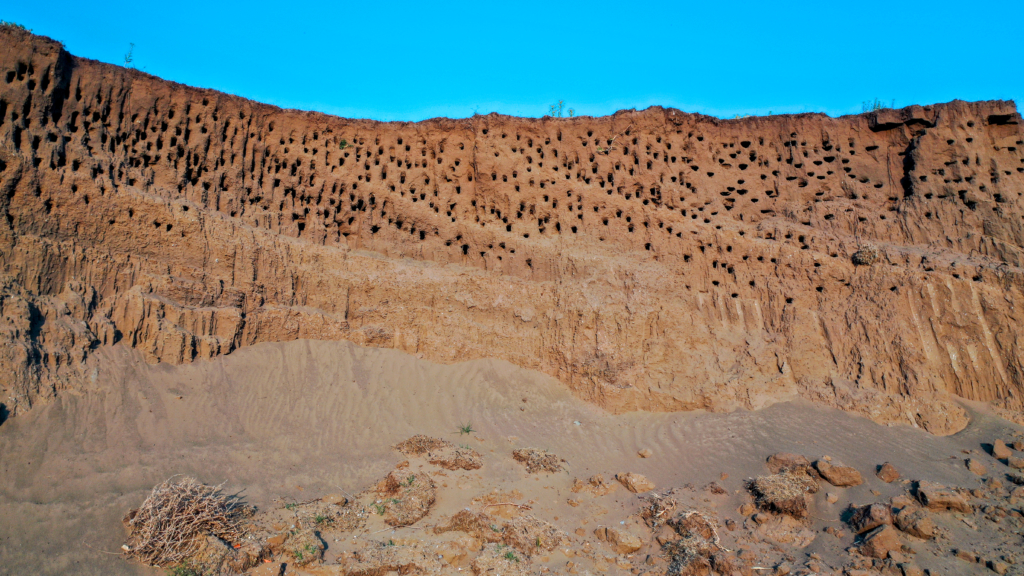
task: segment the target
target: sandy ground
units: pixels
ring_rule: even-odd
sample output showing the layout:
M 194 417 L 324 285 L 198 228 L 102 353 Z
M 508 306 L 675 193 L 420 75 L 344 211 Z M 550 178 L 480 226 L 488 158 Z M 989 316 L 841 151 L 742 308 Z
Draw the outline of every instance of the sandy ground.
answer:
M 902 484 L 884 484 L 872 473 L 880 463 L 891 461 L 905 477 L 973 489 L 999 473 L 1001 464 L 981 449 L 994 439 L 1020 437 L 1022 430 L 976 405 L 969 406 L 973 422 L 960 434 L 940 438 L 910 427 L 883 427 L 865 419 L 801 403 L 784 403 L 756 412 L 610 415 L 573 397 L 561 384 L 546 376 L 491 359 L 448 366 L 433 364 L 396 351 L 361 348 L 344 342 L 297 342 L 252 346 L 225 357 L 184 366 L 148 365 L 127 348 L 98 350 L 91 390 L 61 393 L 60 400 L 0 424 L 0 574 L 155 574 L 161 571 L 130 564 L 119 555 L 125 534 L 120 520 L 128 509 L 138 506 L 155 484 L 180 473 L 242 493 L 248 502 L 264 509 L 340 491 L 355 493 L 372 485 L 406 458 L 389 447 L 415 434 L 425 434 L 472 447 L 484 456 L 484 468 L 437 477 L 439 500 L 423 522 L 432 526 L 490 489 L 519 490 L 535 515 L 571 534 L 625 521 L 640 505 L 637 496 L 621 489 L 599 499 L 570 493 L 572 479 L 636 471 L 653 481 L 657 491 L 691 484 L 698 488 L 717 480 L 729 494 L 704 502 L 724 519 L 745 520 L 736 509 L 745 501 L 744 479 L 765 473 L 764 458 L 779 451 L 802 453 L 813 460 L 827 454 L 861 471 L 867 482 L 855 488 L 839 489 L 840 501 L 829 505 L 820 492 L 812 528 L 843 527 L 839 519 L 847 504 L 869 504 L 907 490 Z M 997 549 L 1020 545 L 1019 534 L 977 529 L 943 518 L 959 547 Z M 547 449 L 568 461 L 567 473 L 530 475 L 509 454 L 520 446 Z M 940 574 L 985 573 L 989 569 L 928 550 L 916 556 L 917 563 Z M 835 567 L 854 539 L 821 536 L 792 555 L 798 560 L 814 553 Z M 994 472 L 982 478 L 964 465 L 965 449 Z M 417 526 L 384 534 L 391 538 L 414 536 Z M 328 542 L 328 558 L 346 548 L 345 542 Z M 554 572 L 567 561 L 556 553 L 547 559 Z M 459 434 L 462 424 L 472 424 L 473 434 Z M 637 451 L 651 449 L 651 458 L 638 458 Z M 609 573 L 627 569 L 610 564 Z

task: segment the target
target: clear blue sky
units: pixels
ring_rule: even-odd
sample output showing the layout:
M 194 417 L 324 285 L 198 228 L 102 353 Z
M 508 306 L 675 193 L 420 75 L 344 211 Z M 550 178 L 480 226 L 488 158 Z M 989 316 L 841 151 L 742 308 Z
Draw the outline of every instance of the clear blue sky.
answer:
M 841 2 L 820 1 L 762 2 L 509 2 L 363 1 L 355 2 L 119 2 L 0 0 L 0 19 L 13 21 L 60 41 L 75 55 L 122 65 L 130 42 L 135 42 L 134 65 L 152 74 L 190 85 L 211 88 L 284 107 L 315 110 L 344 116 L 385 120 L 417 120 L 438 116 L 461 117 L 492 112 L 538 117 L 560 98 L 578 114 L 605 115 L 620 109 L 662 105 L 719 116 L 819 111 L 834 115 L 860 112 L 862 101 L 877 98 L 900 106 L 963 99 L 1024 99 L 1024 0 Z

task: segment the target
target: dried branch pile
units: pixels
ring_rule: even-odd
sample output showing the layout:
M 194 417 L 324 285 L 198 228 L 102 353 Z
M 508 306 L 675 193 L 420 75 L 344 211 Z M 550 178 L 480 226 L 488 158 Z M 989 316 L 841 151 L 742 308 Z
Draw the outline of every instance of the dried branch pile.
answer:
M 168 480 L 155 487 L 139 509 L 130 511 L 124 520 L 128 532 L 126 556 L 149 565 L 169 566 L 178 564 L 196 555 L 203 546 L 208 535 L 213 535 L 229 543 L 240 542 L 244 535 L 243 520 L 251 515 L 251 510 L 240 502 L 237 497 L 221 494 L 221 485 L 211 486 L 203 485 L 193 478 L 186 477 L 175 481 Z

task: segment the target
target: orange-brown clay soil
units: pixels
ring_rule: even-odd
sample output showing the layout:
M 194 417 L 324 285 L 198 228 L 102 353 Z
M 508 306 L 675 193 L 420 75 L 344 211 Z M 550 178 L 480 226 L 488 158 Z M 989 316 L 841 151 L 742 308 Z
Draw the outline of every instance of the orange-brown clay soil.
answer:
M 944 435 L 961 429 L 968 419 L 954 398 L 987 402 L 1019 422 L 1024 404 L 1022 253 L 1024 242 L 1024 133 L 1013 102 L 955 102 L 835 118 L 817 114 L 723 120 L 659 107 L 602 117 L 524 119 L 495 115 L 387 124 L 285 110 L 72 56 L 52 41 L 4 26 L 0 35 L 0 276 L 0 383 L 5 413 L 15 414 L 91 383 L 87 358 L 117 342 L 132 347 L 150 362 L 177 364 L 224 355 L 251 344 L 308 338 L 398 349 L 441 363 L 493 357 L 554 376 L 578 397 L 615 412 L 754 409 L 796 397 Z

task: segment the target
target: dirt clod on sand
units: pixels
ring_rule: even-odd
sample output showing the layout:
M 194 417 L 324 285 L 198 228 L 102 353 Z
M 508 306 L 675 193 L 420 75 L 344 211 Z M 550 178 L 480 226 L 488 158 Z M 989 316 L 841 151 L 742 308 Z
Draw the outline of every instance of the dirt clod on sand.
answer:
M 897 469 L 889 462 L 885 462 L 876 472 L 876 476 L 884 482 L 891 483 L 899 479 L 900 475 Z
M 534 473 L 542 471 L 553 473 L 564 471 L 566 462 L 565 460 L 557 456 L 546 451 L 532 448 L 515 449 L 512 454 L 515 460 L 525 465 L 528 473 Z
M 815 462 L 815 468 L 825 480 L 837 487 L 850 487 L 859 485 L 864 482 L 863 478 L 859 471 L 852 467 L 846 466 L 838 465 L 823 459 Z
M 937 511 L 944 511 L 949 510 L 967 514 L 972 512 L 972 507 L 960 494 L 955 491 L 933 482 L 919 481 L 917 487 L 917 496 L 920 503 L 930 510 Z
M 791 515 L 796 518 L 804 518 L 808 515 L 810 504 L 808 494 L 816 493 L 819 489 L 819 484 L 805 473 L 782 472 L 783 473 L 757 477 L 749 485 L 750 491 L 754 494 L 758 506 L 765 510 Z
M 811 469 L 811 463 L 806 457 L 798 454 L 788 453 L 777 453 L 772 455 L 767 459 L 766 464 L 769 471 L 773 474 L 778 474 L 784 472 L 804 472 Z
M 416 435 L 394 446 L 397 451 L 409 456 L 425 456 L 429 462 L 449 470 L 472 470 L 482 468 L 482 456 L 477 452 L 467 447 L 459 447 L 446 440 L 433 438 L 423 435 Z
M 242 504 L 237 497 L 222 494 L 220 486 L 210 486 L 202 484 L 192 477 L 166 481 L 155 487 L 140 508 L 130 511 L 123 520 L 128 531 L 126 556 L 148 565 L 172 566 L 189 560 L 207 546 L 207 538 L 211 536 L 229 543 L 241 542 L 245 535 L 245 522 L 253 513 L 252 509 Z
M 892 524 L 893 520 L 891 511 L 888 505 L 878 503 L 854 509 L 853 513 L 848 522 L 856 534 L 862 534 L 872 530 L 879 526 Z
M 616 479 L 631 492 L 636 493 L 641 493 L 653 490 L 655 488 L 655 484 L 642 475 L 630 472 L 631 473 L 620 474 L 616 475 Z

